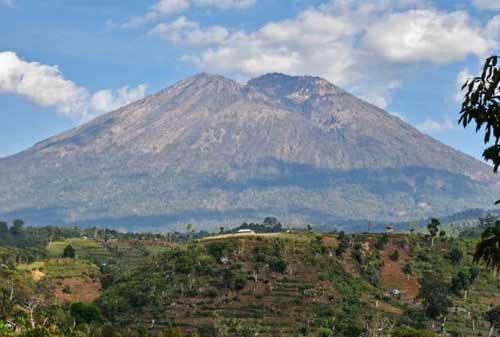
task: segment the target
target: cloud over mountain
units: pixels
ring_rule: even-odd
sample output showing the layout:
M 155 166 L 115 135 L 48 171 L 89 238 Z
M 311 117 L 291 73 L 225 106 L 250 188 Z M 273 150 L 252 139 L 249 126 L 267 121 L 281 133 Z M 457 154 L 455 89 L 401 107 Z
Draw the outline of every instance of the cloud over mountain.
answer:
M 487 53 L 496 50 L 499 45 L 498 37 L 493 32 L 497 22 L 493 19 L 486 25 L 481 25 L 474 21 L 466 11 L 441 11 L 422 1 L 371 0 L 367 1 L 347 0 L 332 0 L 326 4 L 299 12 L 294 18 L 268 22 L 254 31 L 247 31 L 220 26 L 204 26 L 185 17 L 181 17 L 170 22 L 157 24 L 149 33 L 158 35 L 172 43 L 190 48 L 182 59 L 195 63 L 202 70 L 220 73 L 243 79 L 274 71 L 295 74 L 312 74 L 326 78 L 348 88 L 357 94 L 382 107 L 387 107 L 391 92 L 403 82 L 413 77 L 419 64 L 448 64 L 463 60 L 470 56 L 482 57 Z
M 55 108 L 60 115 L 79 121 L 86 121 L 102 113 L 116 109 L 126 104 L 144 97 L 145 93 L 145 85 L 142 84 L 135 88 L 123 87 L 117 90 L 105 89 L 92 94 L 85 88 L 79 86 L 70 80 L 66 80 L 58 67 L 39 63 L 26 61 L 20 58 L 13 52 L 0 52 L 0 93 L 18 95 L 27 98 L 39 106 Z

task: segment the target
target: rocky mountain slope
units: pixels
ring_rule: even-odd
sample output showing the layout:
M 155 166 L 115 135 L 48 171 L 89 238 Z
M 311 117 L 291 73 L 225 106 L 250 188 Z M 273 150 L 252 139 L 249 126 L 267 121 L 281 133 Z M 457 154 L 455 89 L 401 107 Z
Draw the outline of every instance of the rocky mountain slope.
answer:
M 117 227 L 167 229 L 190 221 L 204 228 L 255 220 L 271 214 L 291 223 L 333 223 L 337 220 L 373 219 L 391 221 L 402 221 L 429 216 L 440 216 L 471 208 L 488 208 L 500 193 L 500 185 L 488 166 L 423 134 L 400 119 L 361 100 L 320 78 L 269 74 L 249 81 L 246 85 L 215 75 L 199 74 L 118 110 L 104 115 L 82 126 L 48 139 L 17 155 L 0 159 L 0 217 L 19 216 L 38 223 L 108 224 Z

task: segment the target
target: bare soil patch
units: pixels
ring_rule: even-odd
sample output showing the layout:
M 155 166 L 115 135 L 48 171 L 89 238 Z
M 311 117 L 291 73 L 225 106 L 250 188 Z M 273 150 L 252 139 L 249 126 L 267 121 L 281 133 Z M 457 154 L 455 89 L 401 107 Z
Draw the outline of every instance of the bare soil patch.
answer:
M 61 302 L 65 303 L 74 302 L 92 302 L 98 298 L 101 292 L 101 286 L 100 282 L 90 279 L 85 280 L 81 278 L 70 278 L 61 280 L 57 285 L 56 290 L 56 299 Z M 65 292 L 63 289 L 69 290 L 69 292 Z

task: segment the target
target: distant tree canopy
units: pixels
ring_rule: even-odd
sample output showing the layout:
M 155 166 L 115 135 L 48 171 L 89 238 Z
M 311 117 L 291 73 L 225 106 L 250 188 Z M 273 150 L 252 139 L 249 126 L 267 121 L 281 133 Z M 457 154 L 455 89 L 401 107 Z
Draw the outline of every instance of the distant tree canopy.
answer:
M 15 219 L 17 220 L 14 220 L 10 229 L 11 234 L 15 236 L 20 236 L 24 233 L 23 232 L 24 221 L 19 219 Z
M 281 232 L 283 228 L 282 229 L 282 225 L 278 219 L 274 217 L 266 217 L 263 222 L 262 224 L 256 223 L 244 223 L 238 227 L 234 229 L 233 228 L 233 232 L 236 232 L 243 229 L 248 229 L 252 230 L 257 233 L 274 233 Z
M 479 131 L 484 126 L 485 133 L 484 138 L 484 143 L 487 144 L 494 138 L 494 144 L 485 149 L 482 156 L 487 160 L 491 160 L 494 165 L 494 172 L 496 173 L 500 164 L 500 107 L 500 64 L 499 66 L 500 56 L 492 56 L 485 61 L 481 76 L 469 80 L 463 85 L 462 90 L 466 90 L 460 113 L 459 122 L 466 128 L 473 120 L 476 125 L 476 131 Z

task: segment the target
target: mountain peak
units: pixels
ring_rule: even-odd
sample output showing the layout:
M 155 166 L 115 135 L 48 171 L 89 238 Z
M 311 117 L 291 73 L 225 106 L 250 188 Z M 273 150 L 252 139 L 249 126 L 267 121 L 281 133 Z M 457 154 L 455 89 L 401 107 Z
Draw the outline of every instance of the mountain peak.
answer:
M 122 224 L 161 225 L 163 230 L 176 224 L 197 222 L 212 227 L 276 215 L 289 223 L 333 222 L 339 220 L 379 219 L 390 222 L 451 214 L 466 208 L 479 208 L 489 203 L 500 191 L 490 168 L 434 140 L 396 118 L 342 90 L 322 78 L 309 76 L 292 76 L 274 73 L 256 78 L 243 85 L 221 76 L 202 73 L 181 81 L 162 91 L 100 117 L 80 127 L 51 138 L 19 155 L 0 160 L 0 217 L 33 219 L 38 223 Z
M 304 100 L 313 96 L 336 95 L 346 93 L 323 78 L 311 76 L 294 76 L 281 73 L 270 73 L 256 78 L 249 81 L 247 85 L 261 91 L 263 91 L 274 96 L 285 97 Z
M 180 88 L 187 87 L 195 85 L 196 86 L 204 86 L 208 85 L 215 86 L 226 86 L 235 88 L 236 87 L 240 88 L 242 86 L 234 80 L 221 76 L 222 75 L 213 74 L 202 72 L 187 78 L 176 83 L 172 88 Z

